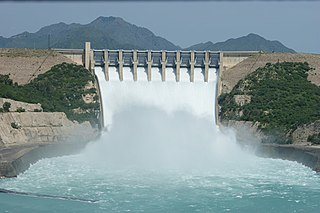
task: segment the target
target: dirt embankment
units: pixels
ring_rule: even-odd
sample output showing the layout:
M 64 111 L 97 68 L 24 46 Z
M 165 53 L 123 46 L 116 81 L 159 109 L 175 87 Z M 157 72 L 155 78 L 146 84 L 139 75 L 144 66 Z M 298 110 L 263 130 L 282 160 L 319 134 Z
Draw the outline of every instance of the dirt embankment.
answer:
M 27 83 L 38 75 L 50 70 L 50 68 L 57 64 L 60 64 L 64 62 L 73 63 L 70 59 L 56 52 L 50 50 L 18 49 L 8 49 L 0 48 L 0 74 L 10 74 L 10 78 L 15 82 L 19 84 L 25 84 Z

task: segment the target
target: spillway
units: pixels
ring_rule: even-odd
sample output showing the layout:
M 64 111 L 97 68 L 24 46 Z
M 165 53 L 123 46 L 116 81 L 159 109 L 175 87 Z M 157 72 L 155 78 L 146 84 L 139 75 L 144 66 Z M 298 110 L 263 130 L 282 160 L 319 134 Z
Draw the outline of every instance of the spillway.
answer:
M 109 68 L 109 81 L 105 81 L 105 73 L 102 67 L 95 67 L 95 73 L 99 81 L 100 91 L 102 97 L 102 102 L 105 127 L 111 127 L 112 121 L 112 116 L 117 112 L 129 107 L 138 105 L 143 106 L 155 107 L 163 110 L 169 113 L 173 113 L 174 111 L 185 110 L 193 114 L 210 120 L 214 123 L 215 119 L 215 113 L 214 109 L 215 103 L 216 77 L 216 68 L 209 69 L 209 82 L 204 82 L 204 77 L 201 69 L 195 69 L 195 82 L 190 83 L 190 77 L 188 73 L 188 69 L 181 69 L 181 80 L 177 83 L 174 70 L 170 68 L 166 70 L 166 81 L 162 83 L 160 70 L 157 68 L 152 68 L 152 81 L 148 83 L 146 71 L 144 68 L 138 69 L 138 80 L 134 83 L 132 73 L 130 68 L 126 67 L 123 71 L 124 78 L 122 82 L 119 79 L 119 75 L 115 67 Z
M 217 130 L 214 122 L 215 88 L 215 69 L 209 68 L 209 82 L 204 82 L 201 70 L 195 69 L 194 82 L 190 82 L 190 76 L 187 68 L 181 68 L 180 82 L 176 82 L 173 75 L 175 70 L 167 69 L 167 81 L 163 82 L 158 68 L 152 68 L 152 81 L 148 81 L 146 69 L 138 66 L 137 75 L 138 80 L 134 81 L 131 69 L 123 67 L 123 81 L 119 81 L 119 74 L 116 68 L 109 67 L 109 81 L 105 80 L 104 68 L 96 67 L 95 72 L 99 80 L 103 107 L 104 123 L 107 131 L 102 133 L 101 139 L 91 142 L 81 154 L 40 160 L 28 170 L 14 179 L 0 179 L 0 188 L 20 192 L 16 194 L 0 194 L 0 212 L 148 212 L 318 212 L 320 195 L 320 177 L 310 169 L 294 162 L 259 158 L 241 149 L 236 143 L 236 137 L 232 130 L 223 133 Z

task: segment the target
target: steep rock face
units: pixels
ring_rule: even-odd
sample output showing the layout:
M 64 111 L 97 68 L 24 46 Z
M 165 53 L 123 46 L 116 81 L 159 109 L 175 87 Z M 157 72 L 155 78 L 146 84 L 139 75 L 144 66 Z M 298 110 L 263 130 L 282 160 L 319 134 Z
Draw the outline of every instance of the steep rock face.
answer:
M 0 113 L 0 143 L 3 146 L 19 145 L 34 144 L 45 144 L 63 142 L 75 142 L 79 140 L 83 141 L 87 140 L 91 140 L 97 136 L 98 134 L 97 130 L 92 128 L 89 122 L 85 122 L 81 124 L 75 123 L 67 119 L 66 115 L 61 112 L 26 112 L 22 113 L 12 112 L 7 113 Z
M 319 134 L 320 132 L 320 120 L 317 121 L 307 125 L 302 125 L 304 126 L 299 127 L 292 133 L 292 137 L 293 143 L 298 144 L 309 144 L 308 140 L 308 136 L 315 134 Z

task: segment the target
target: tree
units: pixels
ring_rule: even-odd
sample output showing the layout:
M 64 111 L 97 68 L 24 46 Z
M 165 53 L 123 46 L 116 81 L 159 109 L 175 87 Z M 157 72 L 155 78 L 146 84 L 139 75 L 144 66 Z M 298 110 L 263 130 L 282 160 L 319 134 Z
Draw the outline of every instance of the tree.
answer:
M 3 111 L 5 112 L 9 112 L 10 111 L 11 103 L 7 102 L 6 101 L 3 105 Z

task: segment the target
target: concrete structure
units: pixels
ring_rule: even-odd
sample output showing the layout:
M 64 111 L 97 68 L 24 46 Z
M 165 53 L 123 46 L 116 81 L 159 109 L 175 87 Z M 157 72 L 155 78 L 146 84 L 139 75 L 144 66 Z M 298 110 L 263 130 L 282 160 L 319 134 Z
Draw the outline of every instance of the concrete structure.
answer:
M 175 64 L 176 66 L 176 81 L 179 82 L 180 80 L 180 74 L 181 58 L 181 54 L 179 50 L 176 52 Z
M 104 63 L 105 77 L 106 81 L 109 81 L 109 61 L 108 54 L 108 50 L 105 49 L 104 52 Z
M 222 52 L 206 51 L 183 51 L 179 50 L 175 51 L 168 51 L 164 50 L 160 51 L 144 50 L 97 50 L 91 49 L 91 43 L 86 41 L 84 50 L 80 49 L 53 49 L 56 51 L 66 56 L 78 64 L 82 64 L 89 70 L 93 70 L 95 66 L 103 66 L 105 71 L 105 79 L 109 82 L 109 67 L 116 67 L 119 76 L 119 80 L 123 82 L 123 67 L 130 67 L 132 70 L 134 82 L 138 80 L 138 67 L 145 67 L 148 81 L 152 81 L 152 73 L 151 71 L 152 67 L 158 67 L 160 70 L 162 82 L 166 80 L 166 68 L 173 68 L 175 71 L 176 82 L 181 81 L 181 68 L 187 68 L 190 78 L 190 82 L 194 82 L 195 68 L 201 68 L 204 76 L 204 81 L 208 83 L 209 75 L 209 68 L 215 68 L 220 71 L 220 76 L 224 72 L 247 58 L 260 53 L 256 51 L 226 51 Z M 218 79 L 218 94 L 220 94 L 220 79 Z
M 194 82 L 194 75 L 195 61 L 196 57 L 195 59 L 195 52 L 193 51 L 191 51 L 190 59 L 189 64 L 190 62 L 190 82 Z
M 117 63 L 118 61 L 118 66 L 119 80 L 122 81 L 123 81 L 123 64 L 124 66 L 123 52 L 124 51 L 120 50 L 118 52 L 118 58 Z
M 93 70 L 93 64 L 96 66 L 100 66 L 104 67 L 107 82 L 109 79 L 110 72 L 109 71 L 110 67 L 115 67 L 119 76 L 119 80 L 123 82 L 123 68 L 128 66 L 131 70 L 134 82 L 138 80 L 138 68 L 143 67 L 147 75 L 147 80 L 152 82 L 152 67 L 159 68 L 159 72 L 161 75 L 161 81 L 167 81 L 167 68 L 172 68 L 174 71 L 176 83 L 180 81 L 181 68 L 187 68 L 191 83 L 195 81 L 195 68 L 201 68 L 204 76 L 203 81 L 208 82 L 209 76 L 209 68 L 219 68 L 219 52 L 201 51 L 164 51 L 166 50 L 158 51 L 154 51 L 150 50 L 146 51 L 134 50 L 91 50 L 90 58 L 88 63 L 91 65 L 91 69 Z
M 165 81 L 166 79 L 166 70 L 167 62 L 166 51 L 163 50 L 162 52 L 161 61 L 161 66 L 162 70 L 161 74 L 162 78 L 162 81 Z
M 57 52 L 61 53 L 79 64 L 82 58 L 82 64 L 89 70 L 94 71 L 94 66 L 100 66 L 104 67 L 106 81 L 110 81 L 110 67 L 115 67 L 119 76 L 120 81 L 124 81 L 123 70 L 124 67 L 130 67 L 133 75 L 133 81 L 138 81 L 138 67 L 143 67 L 147 75 L 147 80 L 152 82 L 152 68 L 154 67 L 159 68 L 161 76 L 161 81 L 167 81 L 167 68 L 173 68 L 176 82 L 181 81 L 181 68 L 187 68 L 191 83 L 195 81 L 195 68 L 201 68 L 203 75 L 203 82 L 209 82 L 209 68 L 215 68 L 217 77 L 216 102 L 217 103 L 217 98 L 221 93 L 221 81 L 220 76 L 223 76 L 223 72 L 238 64 L 247 58 L 260 53 L 256 51 L 226 51 L 222 52 L 204 51 L 183 51 L 179 50 L 175 51 L 168 51 L 164 50 L 160 51 L 144 50 L 95 50 L 91 49 L 90 42 L 85 42 L 85 50 L 78 50 L 56 49 Z M 215 110 L 216 112 L 216 122 L 218 122 L 218 115 L 219 109 L 217 104 Z
M 153 62 L 152 53 L 150 49 L 147 54 L 147 59 L 146 64 L 147 62 L 147 75 L 148 81 L 151 81 L 151 70 Z
M 89 69 L 90 68 L 90 64 L 91 56 L 90 58 L 91 50 L 91 46 L 90 42 L 86 42 L 85 44 L 84 57 L 84 63 L 83 63 L 86 69 Z
M 132 63 L 133 65 L 133 73 L 134 81 L 137 81 L 137 76 L 138 60 L 138 55 L 137 50 L 134 50 L 133 53 Z

